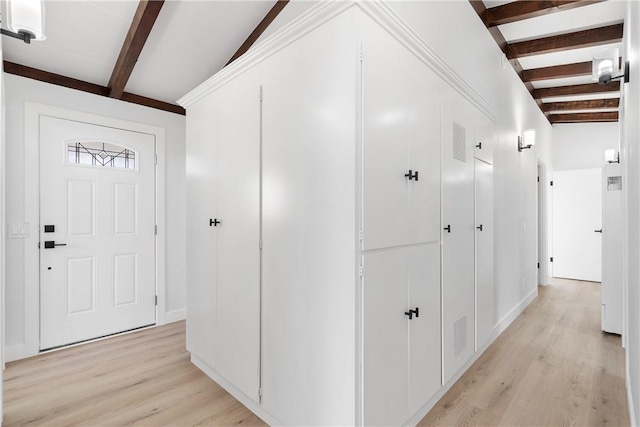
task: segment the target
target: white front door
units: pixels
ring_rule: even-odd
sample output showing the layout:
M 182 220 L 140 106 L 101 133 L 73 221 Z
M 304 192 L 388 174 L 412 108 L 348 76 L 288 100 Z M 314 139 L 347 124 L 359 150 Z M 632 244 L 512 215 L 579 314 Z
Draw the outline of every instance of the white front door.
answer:
M 156 319 L 155 296 L 155 139 L 152 135 L 51 117 L 40 116 L 40 299 L 41 350 L 53 348 L 154 324 Z
M 553 277 L 599 282 L 602 278 L 602 168 L 561 171 L 554 172 L 553 189 Z

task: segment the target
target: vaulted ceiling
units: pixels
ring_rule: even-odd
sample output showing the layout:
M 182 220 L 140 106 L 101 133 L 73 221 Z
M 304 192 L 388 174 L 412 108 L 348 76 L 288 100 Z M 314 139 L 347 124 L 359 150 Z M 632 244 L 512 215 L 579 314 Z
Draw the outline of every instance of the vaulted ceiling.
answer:
M 3 38 L 4 68 L 6 72 L 182 114 L 184 110 L 175 103 L 178 99 L 246 51 L 260 36 L 287 4 L 288 0 L 195 1 L 165 0 L 48 0 L 46 4 L 46 40 L 28 45 L 11 38 Z M 505 67 L 509 62 L 514 68 L 550 123 L 618 121 L 620 82 L 601 85 L 591 80 L 591 59 L 604 48 L 621 47 L 626 6 L 624 2 L 592 0 L 511 1 L 492 0 L 468 0 L 505 55 Z
M 617 122 L 620 96 L 620 81 L 613 81 L 607 84 L 600 84 L 592 80 L 592 59 L 605 49 L 617 48 L 622 53 L 621 43 L 624 31 L 625 2 L 592 0 L 512 1 L 470 0 L 471 4 L 504 54 L 506 59 L 514 68 L 550 123 Z

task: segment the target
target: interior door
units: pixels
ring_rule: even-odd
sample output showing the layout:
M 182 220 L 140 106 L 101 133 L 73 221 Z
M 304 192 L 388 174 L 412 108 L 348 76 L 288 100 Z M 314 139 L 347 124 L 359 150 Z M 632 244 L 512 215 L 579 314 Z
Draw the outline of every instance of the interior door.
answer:
M 602 169 L 598 168 L 562 171 L 553 172 L 553 276 L 555 277 L 598 282 L 602 281 Z
M 458 371 L 474 352 L 475 299 L 474 250 L 475 225 L 474 220 L 474 174 L 473 121 L 470 107 L 466 101 L 454 96 L 443 103 L 442 148 L 443 169 L 442 174 L 442 274 L 443 312 L 443 374 L 445 383 Z
M 492 336 L 495 322 L 494 313 L 494 256 L 493 237 L 494 233 L 493 220 L 493 166 L 481 160 L 475 159 L 475 204 L 476 228 L 475 232 L 476 238 L 476 351 L 484 346 Z
M 217 158 L 219 172 L 218 179 L 218 218 L 220 222 L 217 227 L 218 240 L 217 265 L 217 371 L 247 395 L 258 401 L 260 357 L 260 158 L 260 111 L 259 86 L 236 80 L 218 91 L 217 96 L 221 97 L 220 104 L 231 106 L 219 112 L 219 126 Z
M 623 281 L 622 250 L 623 246 L 622 231 L 622 169 L 619 163 L 606 164 L 604 169 L 605 173 L 603 195 L 604 203 L 603 210 L 604 214 L 603 221 L 603 252 L 601 297 L 602 309 L 601 324 L 602 330 L 611 333 L 621 334 L 623 322 Z
M 57 118 L 40 116 L 40 265 L 41 349 L 47 349 L 154 324 L 156 319 L 155 290 L 155 136 Z

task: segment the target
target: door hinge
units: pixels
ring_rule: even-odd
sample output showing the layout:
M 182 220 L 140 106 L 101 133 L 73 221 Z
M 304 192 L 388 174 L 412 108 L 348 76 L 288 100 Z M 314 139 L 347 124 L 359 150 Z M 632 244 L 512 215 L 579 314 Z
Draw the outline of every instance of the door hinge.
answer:
M 259 100 L 262 101 L 263 99 L 263 91 L 262 86 L 260 86 L 259 95 Z
M 553 186 L 553 181 L 550 181 L 550 186 Z
M 359 239 L 362 243 L 363 239 L 363 231 L 361 228 L 359 231 Z
M 553 257 L 550 257 L 550 262 L 554 262 Z
M 156 153 L 154 156 L 155 165 L 159 164 L 158 163 L 158 157 Z
M 155 304 L 157 307 L 158 303 L 158 297 L 159 296 L 155 295 Z
M 363 277 L 364 266 L 363 268 L 362 264 L 359 268 L 359 276 L 362 277 Z
M 540 264 L 538 261 L 537 266 L 538 270 L 540 268 Z
M 155 235 L 159 234 L 158 233 L 158 227 L 159 226 L 155 225 Z
M 360 53 L 360 61 L 363 62 L 364 58 L 364 52 L 363 47 L 361 44 Z
M 539 175 L 537 178 L 537 182 L 540 182 L 540 178 Z
M 263 244 L 261 239 L 259 242 L 259 249 L 262 249 L 263 248 Z
M 258 399 L 260 404 L 262 399 L 263 393 L 263 391 L 261 387 L 258 390 Z

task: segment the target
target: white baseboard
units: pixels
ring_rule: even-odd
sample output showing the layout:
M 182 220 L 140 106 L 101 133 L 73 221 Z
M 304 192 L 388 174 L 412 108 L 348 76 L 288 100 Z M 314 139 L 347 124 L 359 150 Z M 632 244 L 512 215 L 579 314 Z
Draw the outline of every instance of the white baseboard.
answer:
M 449 390 L 455 383 L 477 360 L 498 337 L 524 310 L 538 295 L 538 291 L 537 287 L 526 296 L 506 315 L 494 326 L 494 332 L 492 337 L 487 344 L 477 351 L 471 359 L 459 369 L 457 373 L 414 415 L 408 421 L 405 425 L 414 426 L 418 424 L 437 403 Z
M 214 381 L 228 392 L 256 415 L 269 425 L 272 426 L 281 426 L 285 425 L 270 414 L 258 403 L 253 400 L 221 376 L 212 368 L 198 357 L 191 354 L 191 362 Z
M 5 347 L 5 363 L 27 358 L 38 355 L 38 351 L 34 352 L 27 347 L 29 346 L 22 344 L 16 345 Z
M 628 363 L 627 362 L 626 377 L 626 382 L 627 400 L 630 425 L 634 427 L 637 426 L 636 421 L 635 411 L 631 385 L 630 379 L 630 375 L 628 367 Z
M 186 318 L 186 309 L 182 309 L 174 310 L 166 312 L 165 315 L 165 324 L 167 324 L 183 320 L 187 319 Z

